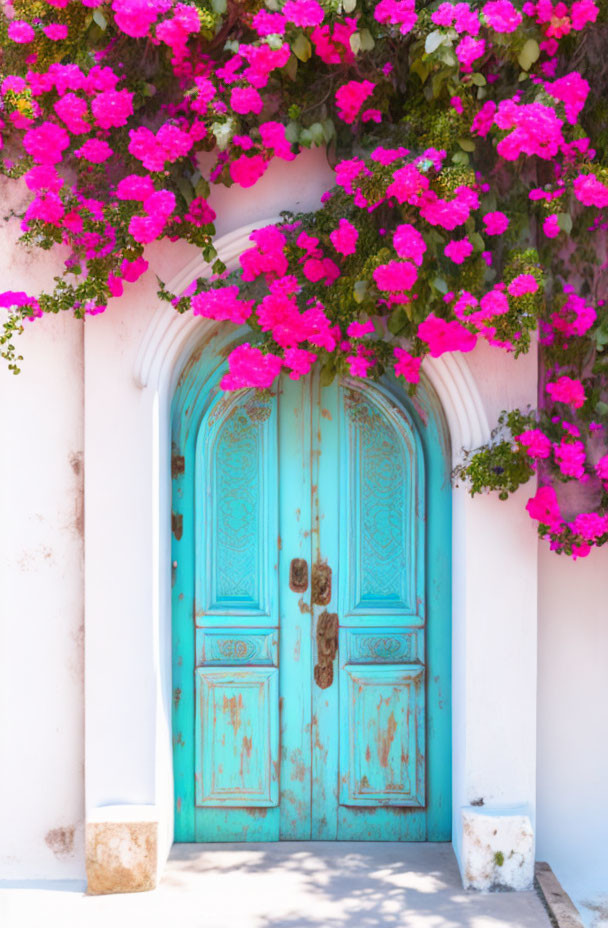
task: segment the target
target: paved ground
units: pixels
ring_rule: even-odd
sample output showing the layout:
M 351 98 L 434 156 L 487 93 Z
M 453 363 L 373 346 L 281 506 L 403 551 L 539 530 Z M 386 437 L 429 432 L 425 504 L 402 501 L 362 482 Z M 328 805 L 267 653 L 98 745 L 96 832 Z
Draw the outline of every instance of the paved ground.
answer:
M 219 845 L 202 850 L 198 845 L 176 845 L 157 892 L 119 896 L 87 897 L 79 887 L 0 889 L 0 928 L 202 928 L 407 928 L 550 928 L 549 920 L 536 893 L 504 893 L 484 895 L 463 892 L 451 845 L 445 844 L 414 844 L 314 843 Z

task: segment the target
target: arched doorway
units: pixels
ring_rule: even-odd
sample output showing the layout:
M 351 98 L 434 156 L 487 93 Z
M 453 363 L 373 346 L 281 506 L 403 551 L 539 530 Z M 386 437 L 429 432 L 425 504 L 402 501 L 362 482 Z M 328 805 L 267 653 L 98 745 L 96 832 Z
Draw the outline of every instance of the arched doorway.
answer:
M 316 376 L 294 382 L 285 377 L 265 396 L 248 390 L 226 395 L 219 388 L 226 350 L 235 334 L 223 331 L 205 351 L 196 351 L 181 375 L 172 407 L 173 547 L 173 721 L 176 841 L 351 840 L 449 840 L 451 833 L 450 601 L 451 506 L 447 433 L 436 397 L 428 384 L 423 384 L 414 403 L 392 377 L 377 384 L 346 380 L 322 387 Z

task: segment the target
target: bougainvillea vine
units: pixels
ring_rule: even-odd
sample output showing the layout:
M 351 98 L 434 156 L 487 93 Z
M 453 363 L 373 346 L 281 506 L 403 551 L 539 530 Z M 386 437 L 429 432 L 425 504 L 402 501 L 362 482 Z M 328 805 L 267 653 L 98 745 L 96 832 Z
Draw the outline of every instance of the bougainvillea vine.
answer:
M 44 248 L 63 245 L 69 254 L 52 293 L 1 292 L 0 306 L 7 310 L 0 346 L 11 370 L 19 370 L 13 337 L 27 322 L 64 309 L 80 318 L 101 313 L 148 269 L 144 248 L 155 240 L 182 240 L 199 247 L 211 270 L 181 294 L 161 293 L 178 311 L 249 327 L 252 334 L 232 351 L 223 389 L 270 388 L 282 372 L 296 380 L 318 366 L 326 383 L 339 374 L 372 379 L 390 371 L 415 392 L 424 357 L 472 350 L 480 340 L 516 356 L 539 346 L 542 372 L 538 411 L 505 411 L 491 444 L 468 455 L 458 472 L 474 493 L 490 489 L 504 498 L 537 474 L 539 487 L 526 508 L 554 549 L 578 557 L 608 541 L 608 413 L 607 376 L 608 312 L 603 298 L 608 198 L 608 123 L 605 13 L 594 0 L 514 2 L 503 0 L 416 3 L 412 0 L 254 0 L 11 0 L 0 15 L 0 172 L 31 192 L 21 220 L 23 243 Z M 213 184 L 254 187 L 275 159 L 293 161 L 300 149 L 325 146 L 336 180 L 313 214 L 285 216 L 280 224 L 255 230 L 236 271 L 228 273 L 214 249 L 215 213 L 209 201 Z M 585 491 L 575 504 L 564 490 L 571 484 Z

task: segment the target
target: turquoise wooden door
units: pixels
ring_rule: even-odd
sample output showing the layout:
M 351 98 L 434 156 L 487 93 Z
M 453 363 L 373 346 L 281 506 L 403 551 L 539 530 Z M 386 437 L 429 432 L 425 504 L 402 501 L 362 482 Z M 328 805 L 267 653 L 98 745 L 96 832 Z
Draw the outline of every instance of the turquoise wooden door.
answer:
M 450 783 L 449 483 L 436 408 L 414 410 L 392 385 L 333 384 L 322 389 L 316 379 L 282 380 L 275 394 L 261 397 L 252 390 L 223 395 L 214 376 L 209 384 L 180 384 L 174 409 L 173 712 L 177 841 L 372 840 L 446 840 L 451 836 Z

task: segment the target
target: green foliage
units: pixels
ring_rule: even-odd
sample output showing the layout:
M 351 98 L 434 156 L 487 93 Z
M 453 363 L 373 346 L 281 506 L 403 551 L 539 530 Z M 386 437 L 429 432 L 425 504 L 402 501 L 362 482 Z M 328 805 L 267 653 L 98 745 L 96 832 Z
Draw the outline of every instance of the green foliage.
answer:
M 535 427 L 535 418 L 531 413 L 525 414 L 519 410 L 503 411 L 498 420 L 498 427 L 493 431 L 490 443 L 484 447 L 474 452 L 465 452 L 464 463 L 454 469 L 454 480 L 467 482 L 472 496 L 484 492 L 492 491 L 497 492 L 499 499 L 504 500 L 535 474 L 527 453 L 514 442 L 514 437 L 527 430 Z

